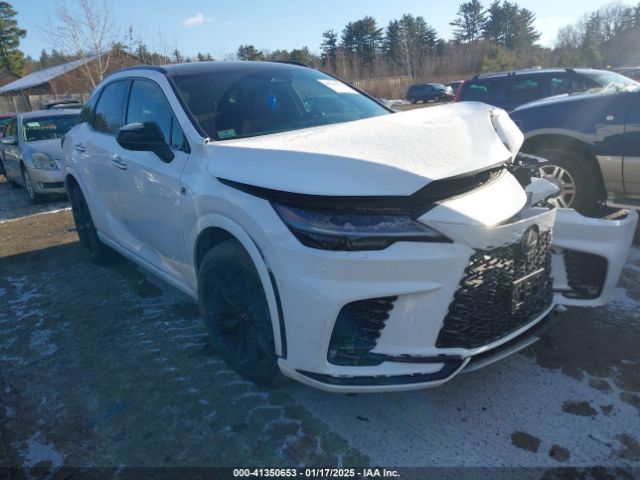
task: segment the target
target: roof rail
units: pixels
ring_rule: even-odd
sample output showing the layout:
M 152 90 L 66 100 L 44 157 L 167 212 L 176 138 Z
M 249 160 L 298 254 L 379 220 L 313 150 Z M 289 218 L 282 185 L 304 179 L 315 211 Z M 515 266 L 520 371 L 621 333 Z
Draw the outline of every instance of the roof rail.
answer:
M 295 65 L 304 67 L 309 68 L 313 68 L 312 66 L 299 62 L 292 61 L 288 60 L 275 60 L 272 62 L 277 63 L 279 63 Z
M 155 65 L 140 64 L 140 65 L 131 66 L 129 67 L 123 68 L 112 73 L 115 73 L 124 71 L 139 70 L 150 70 L 157 71 L 163 73 L 167 73 L 166 69 L 161 66 Z

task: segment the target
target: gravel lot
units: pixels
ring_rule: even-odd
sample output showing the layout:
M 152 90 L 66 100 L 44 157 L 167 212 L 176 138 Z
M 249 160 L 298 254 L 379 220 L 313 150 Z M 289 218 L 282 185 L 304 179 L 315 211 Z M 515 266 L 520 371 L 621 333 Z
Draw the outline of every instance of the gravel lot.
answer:
M 14 478 L 86 478 L 81 476 L 55 477 L 55 469 L 62 466 L 114 467 L 121 476 L 132 466 L 311 466 L 458 467 L 535 467 L 531 478 L 635 478 L 640 472 L 640 249 L 634 247 L 612 305 L 595 310 L 569 309 L 559 314 L 559 323 L 536 345 L 497 364 L 458 378 L 438 389 L 393 394 L 339 395 L 316 391 L 281 377 L 273 388 L 258 388 L 234 375 L 207 344 L 196 305 L 175 289 L 148 275 L 124 259 L 107 268 L 90 265 L 78 243 L 68 205 L 62 201 L 36 207 L 28 206 L 25 193 L 0 181 L 0 467 L 19 467 Z M 460 478 L 460 470 L 442 470 L 440 477 Z

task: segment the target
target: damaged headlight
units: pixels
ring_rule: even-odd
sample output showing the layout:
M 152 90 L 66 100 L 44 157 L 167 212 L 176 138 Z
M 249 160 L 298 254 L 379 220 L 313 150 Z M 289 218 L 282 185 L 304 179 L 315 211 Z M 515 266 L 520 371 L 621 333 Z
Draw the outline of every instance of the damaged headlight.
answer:
M 370 211 L 351 211 L 304 208 L 296 207 L 273 203 L 273 207 L 292 233 L 297 237 L 300 242 L 309 247 L 326 250 L 352 251 L 357 250 L 381 250 L 398 241 L 425 242 L 450 242 L 452 241 L 435 230 L 414 220 L 408 213 L 398 212 Z
M 547 161 L 543 158 L 519 152 L 512 163 L 507 166 L 509 172 L 513 174 L 520 184 L 525 187 L 531 183 L 531 178 L 541 178 L 540 169 Z

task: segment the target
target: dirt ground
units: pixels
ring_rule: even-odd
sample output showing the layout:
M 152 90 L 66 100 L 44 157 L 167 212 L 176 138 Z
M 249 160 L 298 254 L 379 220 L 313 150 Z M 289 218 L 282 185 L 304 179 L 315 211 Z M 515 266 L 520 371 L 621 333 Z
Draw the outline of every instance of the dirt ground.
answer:
M 392 394 L 342 395 L 323 393 L 281 377 L 272 388 L 259 388 L 235 376 L 208 346 L 196 305 L 175 289 L 148 275 L 125 259 L 105 268 L 89 263 L 77 240 L 70 211 L 64 201 L 36 207 L 28 206 L 25 193 L 0 181 L 0 478 L 11 471 L 14 478 L 90 478 L 86 475 L 55 476 L 60 467 L 112 468 L 114 477 L 125 478 L 128 467 L 215 466 L 320 466 L 445 467 L 436 478 L 461 478 L 462 466 L 475 478 L 510 478 L 509 467 L 529 467 L 532 478 L 636 478 L 640 471 L 640 249 L 634 246 L 612 304 L 599 309 L 569 309 L 559 314 L 559 323 L 537 344 L 490 367 L 464 375 L 437 389 Z M 427 478 L 423 470 L 405 474 L 402 478 Z

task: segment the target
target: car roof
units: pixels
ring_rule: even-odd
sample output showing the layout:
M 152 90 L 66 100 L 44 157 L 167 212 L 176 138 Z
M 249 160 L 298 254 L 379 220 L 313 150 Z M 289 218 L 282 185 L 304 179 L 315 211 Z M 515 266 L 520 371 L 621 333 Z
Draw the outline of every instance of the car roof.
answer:
M 308 68 L 308 66 L 302 64 L 291 62 L 240 61 L 208 61 L 204 62 L 194 62 L 159 66 L 147 65 L 140 65 L 122 69 L 115 73 L 119 73 L 128 71 L 145 70 L 157 71 L 171 77 L 174 77 L 197 74 L 202 74 L 226 71 L 244 71 L 251 72 L 255 71 L 279 69 L 286 70 Z
M 55 109 L 51 110 L 42 110 L 27 112 L 25 112 L 18 114 L 22 116 L 23 120 L 27 120 L 33 118 L 37 118 L 56 117 L 68 115 L 69 116 L 76 115 L 80 113 L 80 109 Z

